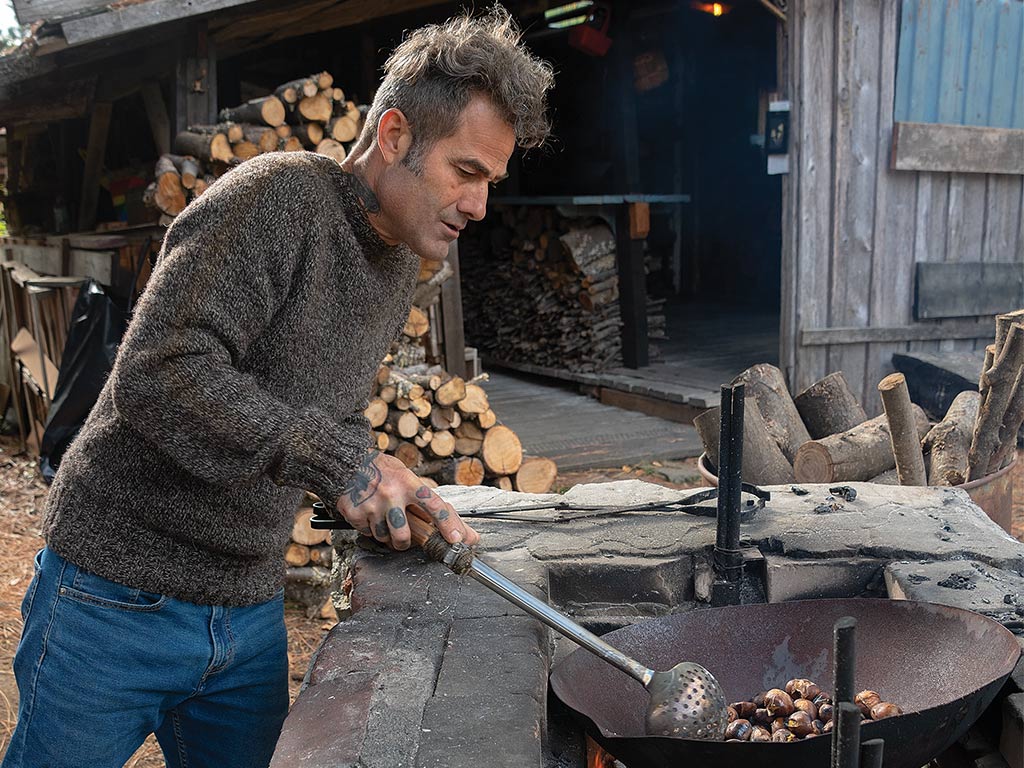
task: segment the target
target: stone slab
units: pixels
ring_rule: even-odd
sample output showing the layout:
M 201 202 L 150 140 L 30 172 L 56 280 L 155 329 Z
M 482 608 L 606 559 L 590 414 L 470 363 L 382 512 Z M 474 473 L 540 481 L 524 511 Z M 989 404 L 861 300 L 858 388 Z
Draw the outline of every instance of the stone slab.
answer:
M 432 699 L 424 712 L 419 750 L 415 762 L 416 768 L 462 768 L 492 766 L 506 766 L 518 768 L 539 768 L 542 764 L 541 740 L 544 724 L 544 705 L 530 696 L 519 693 L 502 696 L 445 697 Z
M 530 696 L 539 702 L 543 700 L 547 685 L 548 667 L 548 637 L 544 627 L 533 619 L 504 617 L 480 619 L 457 619 L 451 627 L 441 668 L 434 691 L 434 697 L 479 698 L 500 697 L 512 694 L 522 694 Z
M 970 610 L 992 618 L 1018 634 L 1024 634 L 1024 577 L 1015 572 L 995 568 L 973 561 L 957 562 L 895 562 L 886 566 L 885 577 L 890 596 L 896 599 L 905 599 L 937 603 Z
M 887 561 L 861 558 L 818 560 L 796 560 L 767 554 L 764 559 L 767 602 L 773 603 L 791 600 L 832 598 L 869 595 L 884 591 L 883 571 Z

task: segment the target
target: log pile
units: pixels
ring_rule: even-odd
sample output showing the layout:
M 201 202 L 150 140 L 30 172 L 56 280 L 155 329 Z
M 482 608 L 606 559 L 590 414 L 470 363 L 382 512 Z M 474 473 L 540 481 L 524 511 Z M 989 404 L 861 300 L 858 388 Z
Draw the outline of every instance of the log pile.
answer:
M 334 85 L 334 80 L 330 73 L 323 72 L 280 85 L 273 93 L 221 111 L 219 124 L 190 126 L 175 137 L 172 154 L 162 155 L 154 168 L 155 179 L 144 195 L 145 202 L 159 209 L 165 217 L 174 217 L 193 199 L 201 195 L 213 181 L 235 165 L 256 155 L 269 152 L 310 150 L 342 161 L 361 130 L 365 111 L 346 98 L 344 91 Z
M 612 230 L 600 219 L 569 219 L 550 207 L 497 207 L 492 225 L 464 233 L 459 253 L 465 284 L 474 286 L 464 294 L 465 328 L 471 343 L 493 360 L 586 372 L 598 371 L 621 365 L 621 326 L 615 240 Z M 654 341 L 665 339 L 664 300 L 648 299 L 649 338 Z M 657 346 L 652 345 L 651 358 L 658 356 Z

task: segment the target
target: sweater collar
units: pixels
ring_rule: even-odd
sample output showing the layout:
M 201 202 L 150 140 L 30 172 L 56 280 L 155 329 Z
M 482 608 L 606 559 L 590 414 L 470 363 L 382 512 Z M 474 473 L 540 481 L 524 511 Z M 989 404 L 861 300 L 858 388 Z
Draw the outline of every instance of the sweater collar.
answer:
M 351 226 L 354 234 L 368 257 L 392 257 L 402 255 L 410 251 L 404 244 L 390 245 L 383 240 L 370 221 L 367 213 L 357 192 L 357 181 L 351 173 L 343 170 L 339 166 L 338 171 L 342 176 L 341 193 Z

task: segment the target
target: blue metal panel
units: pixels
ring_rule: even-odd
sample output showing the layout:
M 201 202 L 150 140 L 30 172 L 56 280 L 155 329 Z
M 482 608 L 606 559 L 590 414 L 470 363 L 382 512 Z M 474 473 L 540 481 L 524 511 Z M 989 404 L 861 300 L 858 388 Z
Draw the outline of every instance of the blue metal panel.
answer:
M 930 122 L 1024 129 L 1024 0 L 902 0 L 894 111 L 896 121 Z

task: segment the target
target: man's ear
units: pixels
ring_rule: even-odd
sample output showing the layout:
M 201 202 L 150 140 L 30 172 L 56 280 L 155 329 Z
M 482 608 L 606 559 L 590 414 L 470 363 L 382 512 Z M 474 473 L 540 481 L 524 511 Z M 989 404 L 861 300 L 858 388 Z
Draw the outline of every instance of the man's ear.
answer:
M 378 122 L 377 137 L 377 143 L 383 158 L 388 165 L 394 165 L 400 163 L 406 156 L 412 144 L 412 133 L 408 120 L 402 111 L 396 108 L 392 108 L 385 111 Z

